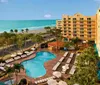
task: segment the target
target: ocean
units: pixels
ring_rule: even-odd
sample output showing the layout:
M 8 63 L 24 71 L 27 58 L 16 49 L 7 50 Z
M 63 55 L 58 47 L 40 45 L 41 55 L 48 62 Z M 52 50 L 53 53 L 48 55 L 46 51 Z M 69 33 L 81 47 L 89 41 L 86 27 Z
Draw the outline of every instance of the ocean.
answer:
M 11 29 L 15 30 L 13 29 L 18 29 L 18 31 L 21 31 L 23 29 L 29 28 L 27 29 L 32 30 L 41 29 L 47 26 L 55 26 L 56 24 L 56 20 L 0 20 L 0 33 L 5 31 L 10 32 Z

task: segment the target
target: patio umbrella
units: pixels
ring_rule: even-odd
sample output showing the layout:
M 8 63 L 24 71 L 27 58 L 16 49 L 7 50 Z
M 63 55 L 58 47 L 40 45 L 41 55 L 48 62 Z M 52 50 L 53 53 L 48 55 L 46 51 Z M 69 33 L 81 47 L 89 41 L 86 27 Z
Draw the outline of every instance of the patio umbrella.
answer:
M 24 53 L 28 54 L 30 52 L 26 51 Z
M 67 85 L 67 83 L 66 82 L 61 80 L 62 81 L 59 81 L 58 85 Z
M 35 51 L 35 48 L 30 48 L 34 51 Z
M 15 57 L 16 55 L 17 54 L 12 54 L 11 57 Z
M 20 52 L 16 53 L 19 55 L 22 55 L 22 53 Z
M 47 81 L 48 85 L 57 85 L 57 81 L 53 79 L 50 79 Z
M 53 72 L 53 75 L 58 78 L 62 77 L 61 76 L 61 72 L 57 71 Z
M 80 85 L 78 84 L 72 84 L 75 85 Z

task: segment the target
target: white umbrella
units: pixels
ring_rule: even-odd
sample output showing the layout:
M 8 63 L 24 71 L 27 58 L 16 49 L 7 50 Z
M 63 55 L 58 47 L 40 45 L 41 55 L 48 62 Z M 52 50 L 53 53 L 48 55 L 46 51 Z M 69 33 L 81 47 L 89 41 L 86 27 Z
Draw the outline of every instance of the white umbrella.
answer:
M 57 81 L 53 79 L 50 79 L 47 81 L 48 85 L 57 85 Z
M 15 57 L 16 55 L 17 54 L 12 54 L 11 57 Z
M 62 77 L 61 76 L 61 72 L 57 71 L 53 72 L 53 75 L 58 78 Z
M 6 71 L 4 67 L 0 67 L 1 70 Z
M 80 85 L 76 83 L 77 84 L 72 84 L 75 85 Z
M 20 52 L 16 53 L 19 55 L 22 55 L 22 53 Z
M 66 85 L 68 84 L 64 81 L 59 81 L 58 85 Z
M 30 52 L 26 51 L 24 53 L 28 54 Z
M 35 51 L 35 48 L 30 48 L 34 51 Z

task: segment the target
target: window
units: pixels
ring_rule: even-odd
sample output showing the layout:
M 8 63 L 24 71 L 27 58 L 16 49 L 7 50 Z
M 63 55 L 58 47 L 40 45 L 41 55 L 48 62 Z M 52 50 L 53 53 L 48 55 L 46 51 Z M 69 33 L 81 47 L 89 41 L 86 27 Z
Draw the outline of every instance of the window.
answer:
M 71 18 L 68 18 L 69 21 Z
M 71 23 L 71 21 L 68 21 L 68 23 Z
M 73 21 L 73 23 L 76 23 L 76 21 Z
M 80 35 L 80 37 L 84 37 L 84 35 Z
M 73 25 L 73 27 L 76 27 L 76 25 Z
M 65 33 L 64 35 L 66 35 Z
M 80 23 L 83 23 L 83 21 L 80 21 Z
M 73 18 L 73 20 L 76 20 L 76 18 Z
M 87 20 L 91 20 L 91 18 L 87 18 Z
M 91 25 L 86 25 L 89 27 L 91 27 Z
M 80 28 L 80 30 L 84 30 L 84 28 Z
M 69 23 L 68 26 L 71 26 Z
M 88 24 L 91 24 L 91 21 L 87 21 Z
M 63 20 L 66 20 L 66 18 L 63 18 Z
M 84 18 L 80 18 L 80 20 L 84 20 Z
M 80 25 L 80 27 L 83 27 L 83 25 Z

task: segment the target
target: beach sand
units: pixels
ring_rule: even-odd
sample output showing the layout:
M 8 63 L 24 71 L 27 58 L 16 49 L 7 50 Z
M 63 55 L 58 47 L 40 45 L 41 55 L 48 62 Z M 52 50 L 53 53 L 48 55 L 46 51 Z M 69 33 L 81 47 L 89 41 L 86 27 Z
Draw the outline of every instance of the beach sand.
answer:
M 28 33 L 45 33 L 47 31 L 43 28 L 40 29 L 30 30 L 29 29 Z

